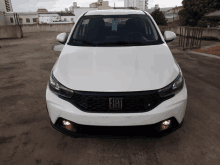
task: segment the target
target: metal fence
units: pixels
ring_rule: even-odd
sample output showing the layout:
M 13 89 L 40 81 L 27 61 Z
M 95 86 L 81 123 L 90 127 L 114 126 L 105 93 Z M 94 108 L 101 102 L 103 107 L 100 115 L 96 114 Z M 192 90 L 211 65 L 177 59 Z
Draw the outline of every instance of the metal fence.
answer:
M 183 48 L 183 50 L 187 49 L 196 48 L 200 48 L 201 46 L 201 41 L 203 32 L 203 28 L 199 28 L 185 27 L 180 27 L 179 45 L 179 46 Z

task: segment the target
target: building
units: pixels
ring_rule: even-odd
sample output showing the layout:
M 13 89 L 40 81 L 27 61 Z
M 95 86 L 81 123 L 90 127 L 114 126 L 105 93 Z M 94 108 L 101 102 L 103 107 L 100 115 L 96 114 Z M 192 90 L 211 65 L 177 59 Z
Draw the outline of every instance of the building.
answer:
M 159 4 L 155 4 L 155 5 L 154 9 L 158 9 L 159 8 Z
M 73 7 L 77 8 L 75 7 L 77 7 L 77 2 L 73 2 Z
M 11 0 L 0 0 L 0 12 L 13 12 L 13 10 Z
M 73 13 L 69 12 L 49 12 L 47 13 L 38 13 L 39 15 L 39 23 L 41 24 L 45 23 L 49 24 L 54 23 L 59 23 L 57 22 L 62 23 L 73 23 L 74 21 L 74 19 L 75 15 Z
M 100 10 L 109 9 L 113 9 L 113 7 L 109 6 L 109 1 L 101 1 L 103 2 L 99 4 L 102 4 L 98 6 L 99 11 Z
M 36 12 L 15 12 L 17 13 L 13 12 L 2 12 L 2 14 L 0 14 L 0 25 L 15 25 L 19 23 L 20 24 L 38 24 L 39 22 L 38 13 Z
M 162 8 L 161 9 L 157 3 L 154 8 L 153 6 L 151 9 L 147 9 L 144 11 L 147 11 L 150 15 L 155 9 L 159 9 L 160 8 L 160 12 L 161 10 L 164 14 L 169 10 L 173 8 L 174 7 L 168 7 Z
M 60 19 L 61 17 L 61 22 L 74 22 L 74 18 L 75 16 L 73 13 L 69 12 L 63 13 L 65 12 L 61 12 L 60 14 L 59 12 Z
M 96 2 L 94 3 L 92 3 L 88 6 L 91 8 L 97 8 L 98 6 Z
M 57 13 L 59 12 L 49 12 L 47 13 L 38 13 L 39 19 L 39 24 L 48 23 L 58 22 L 61 21 L 61 18 L 59 14 Z
M 37 12 L 17 12 L 18 16 L 19 14 L 19 19 L 21 20 L 19 20 L 21 24 L 38 24 L 39 23 L 38 14 Z
M 70 12 L 74 13 L 74 8 L 78 8 L 77 3 L 78 2 L 73 2 L 73 6 L 70 6 L 69 9 Z
M 5 12 L 1 11 L 0 12 L 0 26 L 6 25 L 5 24 Z
M 179 20 L 179 17 L 178 12 L 183 9 L 183 6 L 177 6 L 175 7 L 174 7 L 166 11 L 165 11 L 164 15 L 165 13 L 165 17 L 168 21 L 168 23 L 171 22 Z
M 216 11 L 206 14 L 205 13 L 205 17 L 220 17 L 220 10 L 216 10 Z
M 90 4 L 89 7 L 92 8 L 98 8 L 99 10 L 108 9 L 113 9 L 113 7 L 109 6 L 109 1 L 97 0 L 99 1 Z
M 136 8 L 140 10 L 144 10 L 148 9 L 148 0 L 124 0 L 124 7 L 132 7 Z
M 36 11 L 39 13 L 48 13 L 48 10 L 45 8 L 40 8 Z
M 74 12 L 74 8 L 80 8 L 77 6 L 77 2 L 73 2 L 73 6 L 70 6 L 69 9 L 70 12 Z
M 13 10 L 11 0 L 0 0 L 0 26 L 14 25 L 19 24 L 19 18 L 18 14 L 13 12 Z
M 74 8 L 74 16 L 75 14 L 74 18 L 75 22 L 77 21 L 80 16 L 81 15 L 85 12 L 87 11 L 98 10 L 98 8 L 83 7 L 82 7 L 76 7 L 78 8 Z
M 205 14 L 203 19 L 202 20 L 206 21 L 204 20 L 208 21 L 207 23 L 207 27 L 210 28 L 210 27 L 214 28 L 212 27 L 220 29 L 220 10 L 216 10 L 216 11 L 209 13 Z
M 109 3 L 108 1 L 98 0 L 97 2 L 91 3 L 89 6 L 91 7 L 78 7 L 76 2 L 74 2 L 74 5 L 70 7 L 72 13 L 73 11 L 75 15 L 74 20 L 77 21 L 80 15 L 87 11 L 96 10 L 112 9 L 114 8 L 110 6 L 109 7 Z
M 98 0 L 98 1 L 90 4 L 89 7 L 94 8 L 98 8 L 98 6 L 101 6 L 103 2 L 103 0 Z

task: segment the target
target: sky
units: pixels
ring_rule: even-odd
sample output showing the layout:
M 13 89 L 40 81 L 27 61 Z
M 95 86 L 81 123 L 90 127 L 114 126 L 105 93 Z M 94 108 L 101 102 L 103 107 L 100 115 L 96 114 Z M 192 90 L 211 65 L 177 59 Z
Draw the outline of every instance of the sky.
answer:
M 69 9 L 69 7 L 73 5 L 73 2 L 77 2 L 77 6 L 84 7 L 89 7 L 89 4 L 98 1 L 96 0 L 18 0 L 11 0 L 12 2 L 13 11 L 15 12 L 30 11 L 34 12 L 37 11 L 38 8 L 45 8 L 49 11 L 64 11 L 66 7 L 67 8 Z M 182 4 L 181 5 L 182 0 L 148 0 L 148 6 L 149 10 L 150 8 L 155 6 L 155 4 L 159 4 L 159 7 L 163 8 L 164 7 L 168 7 L 181 6 Z M 110 6 L 114 7 L 114 3 L 115 3 L 115 7 L 124 7 L 124 0 L 108 0 Z

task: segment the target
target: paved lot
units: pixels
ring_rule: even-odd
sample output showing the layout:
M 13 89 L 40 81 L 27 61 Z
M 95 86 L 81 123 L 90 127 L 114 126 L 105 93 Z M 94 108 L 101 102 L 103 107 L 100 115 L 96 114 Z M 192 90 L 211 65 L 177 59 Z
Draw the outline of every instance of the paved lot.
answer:
M 169 45 L 176 59 L 183 71 L 188 90 L 188 102 L 184 125 L 178 130 L 162 138 L 156 138 L 148 137 L 119 139 L 108 138 L 104 139 L 98 138 L 72 138 L 64 135 L 52 128 L 49 123 L 49 118 L 45 108 L 45 90 L 51 69 L 60 53 L 52 51 L 52 45 L 59 43 L 54 40 L 58 32 L 42 32 L 40 33 L 29 33 L 25 34 L 23 39 L 0 40 L 0 74 L 0 156 L 0 165 L 6 165 L 13 164 L 17 165 L 36 164 L 61 165 L 67 164 L 86 165 L 132 165 L 148 165 L 189 165 L 193 164 L 204 165 L 210 164 L 215 165 L 219 164 L 220 160 L 220 85 L 220 60 L 210 58 L 186 53 L 178 50 L 178 40 L 173 41 Z

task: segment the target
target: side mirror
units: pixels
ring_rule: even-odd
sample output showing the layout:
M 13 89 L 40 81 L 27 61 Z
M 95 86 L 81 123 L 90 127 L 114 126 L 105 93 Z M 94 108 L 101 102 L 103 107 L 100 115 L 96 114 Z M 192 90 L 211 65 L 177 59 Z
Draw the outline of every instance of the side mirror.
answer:
M 174 32 L 170 31 L 165 31 L 164 34 L 164 38 L 167 43 L 173 41 L 175 38 L 176 40 L 176 34 Z
M 65 44 L 67 39 L 67 33 L 61 33 L 56 37 L 57 41 L 58 41 L 62 44 Z

